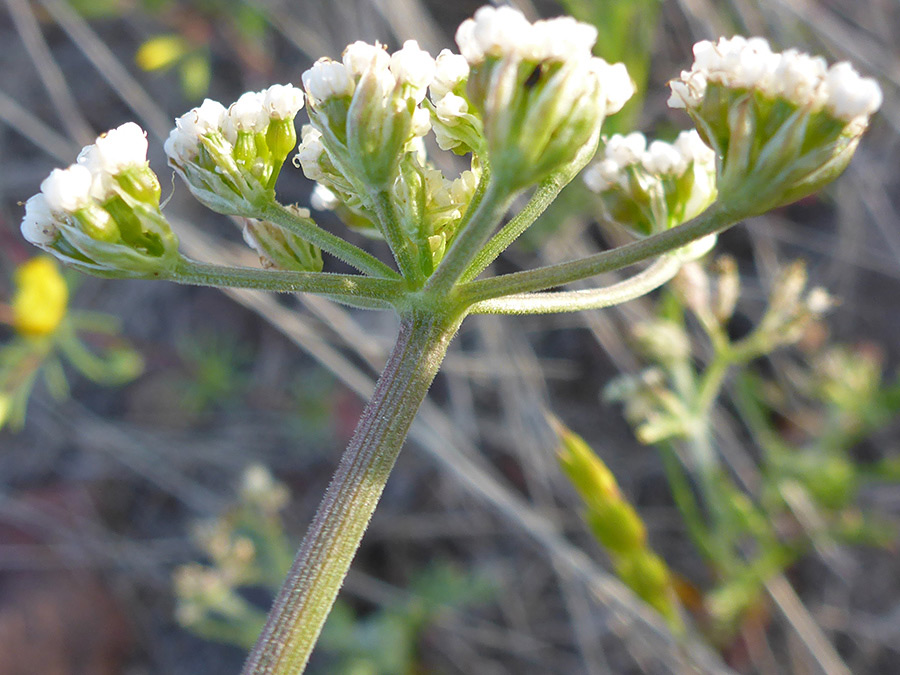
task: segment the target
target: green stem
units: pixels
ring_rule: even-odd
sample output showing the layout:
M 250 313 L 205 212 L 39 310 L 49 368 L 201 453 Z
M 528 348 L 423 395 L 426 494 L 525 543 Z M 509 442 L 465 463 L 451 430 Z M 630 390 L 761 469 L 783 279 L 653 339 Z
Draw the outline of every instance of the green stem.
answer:
M 736 222 L 729 212 L 718 209 L 714 206 L 693 220 L 674 228 L 631 243 L 578 260 L 467 283 L 461 287 L 459 298 L 466 305 L 503 296 L 544 290 L 619 269 L 684 246 L 705 236 L 725 230 Z
M 352 306 L 377 309 L 392 309 L 394 301 L 402 296 L 404 285 L 400 279 L 379 279 L 357 275 L 346 275 L 318 272 L 306 272 L 222 266 L 194 261 L 182 257 L 174 269 L 161 278 L 183 284 L 222 287 L 233 287 L 257 289 L 278 292 L 305 292 L 323 295 Z
M 416 287 L 420 286 L 424 275 L 418 263 L 416 252 L 412 250 L 412 243 L 404 232 L 397 216 L 395 204 L 387 189 L 380 189 L 374 195 L 374 202 L 373 207 L 381 225 L 381 230 L 394 256 L 402 275 Z
M 673 278 L 684 263 L 680 256 L 668 254 L 661 257 L 646 269 L 632 277 L 607 287 L 563 292 L 548 292 L 507 296 L 477 303 L 471 307 L 470 313 L 497 314 L 540 314 L 579 311 L 589 309 L 597 309 L 620 304 L 642 296 L 661 286 Z
M 577 157 L 567 166 L 549 177 L 540 184 L 525 207 L 508 222 L 478 253 L 461 278 L 461 281 L 466 282 L 473 280 L 483 271 L 526 230 L 530 227 L 557 197 L 561 192 L 595 155 L 598 140 L 594 138 L 584 146 Z
M 400 278 L 396 271 L 367 252 L 318 226 L 312 219 L 300 216 L 279 203 L 272 203 L 261 210 L 260 217 L 282 227 L 324 251 L 336 257 L 364 273 L 371 276 L 393 279 Z
M 514 195 L 501 184 L 491 179 L 477 207 L 463 229 L 459 233 L 448 251 L 426 285 L 427 289 L 437 297 L 445 296 L 449 293 L 485 244 L 491 233 L 503 217 Z
M 295 675 L 302 672 L 340 588 L 415 416 L 443 360 L 447 347 L 462 319 L 462 314 L 449 317 L 415 310 L 402 318 L 398 339 L 360 421 L 271 611 L 265 627 L 243 669 L 243 675 Z

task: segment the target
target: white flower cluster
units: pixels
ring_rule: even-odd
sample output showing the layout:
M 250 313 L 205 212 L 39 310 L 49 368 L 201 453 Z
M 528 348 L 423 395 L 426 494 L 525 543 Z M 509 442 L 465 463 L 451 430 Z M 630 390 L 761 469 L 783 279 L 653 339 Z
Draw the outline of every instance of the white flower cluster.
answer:
M 420 48 L 415 40 L 407 40 L 401 49 L 389 55 L 384 47 L 377 43 L 373 45 L 359 41 L 348 46 L 344 51 L 341 63 L 327 58 L 320 59 L 302 75 L 302 81 L 310 100 L 319 105 L 332 98 L 348 97 L 352 96 L 361 78 L 368 73 L 375 79 L 376 89 L 382 96 L 389 97 L 397 90 L 405 97 L 412 97 L 418 104 L 424 99 L 425 93 L 435 74 L 435 59 L 429 54 Z
M 486 5 L 475 12 L 474 17 L 463 22 L 457 30 L 456 39 L 462 55 L 472 67 L 479 65 L 488 57 L 533 62 L 553 61 L 585 65 L 585 75 L 597 78 L 606 99 L 605 114 L 609 115 L 619 111 L 635 92 L 634 85 L 624 65 L 620 63 L 611 65 L 602 59 L 592 56 L 592 50 L 597 38 L 597 28 L 568 17 L 540 20 L 532 24 L 517 10 L 506 6 L 497 8 Z
M 584 181 L 591 190 L 599 193 L 616 186 L 625 186 L 628 181 L 628 169 L 637 165 L 650 174 L 665 177 L 681 177 L 693 164 L 714 175 L 715 169 L 715 153 L 701 139 L 696 130 L 682 131 L 673 143 L 656 140 L 648 145 L 645 136 L 638 131 L 625 136 L 617 134 L 608 139 L 601 160 L 587 169 L 584 174 Z
M 130 121 L 98 137 L 94 144 L 86 146 L 79 154 L 75 163 L 64 169 L 54 169 L 41 184 L 41 192 L 27 200 L 21 230 L 26 240 L 37 245 L 49 245 L 57 238 L 58 231 L 54 221 L 111 198 L 114 193 L 114 177 L 131 168 L 147 168 L 147 144 L 146 131 Z
M 682 72 L 681 77 L 670 82 L 672 93 L 668 104 L 674 108 L 692 108 L 700 105 L 705 95 L 708 83 L 718 83 L 733 89 L 753 89 L 770 98 L 782 98 L 798 106 L 808 106 L 814 110 L 825 109 L 837 119 L 848 122 L 860 119 L 865 120 L 880 107 L 882 100 L 881 88 L 873 79 L 861 77 L 849 63 L 843 62 L 828 67 L 824 59 L 791 49 L 781 53 L 773 52 L 765 39 L 736 36 L 729 39 L 721 38 L 716 42 L 702 41 L 695 44 L 693 50 L 695 59 L 691 70 Z
M 165 144 L 165 153 L 176 164 L 185 164 L 196 157 L 202 137 L 217 133 L 221 134 L 229 144 L 234 145 L 239 133 L 265 133 L 271 122 L 281 120 L 292 120 L 304 105 L 303 91 L 292 85 L 277 84 L 258 92 L 246 92 L 227 109 L 218 101 L 207 99 L 199 106 L 179 117 Z
M 574 58 L 589 58 L 597 36 L 597 29 L 588 24 L 581 23 L 570 17 L 562 17 L 530 23 L 521 12 L 506 6 L 499 7 L 485 6 L 475 12 L 474 17 L 463 22 L 456 31 L 456 40 L 462 54 L 472 66 L 490 57 L 500 58 L 514 54 L 523 60 L 538 62 L 549 60 L 565 61 Z

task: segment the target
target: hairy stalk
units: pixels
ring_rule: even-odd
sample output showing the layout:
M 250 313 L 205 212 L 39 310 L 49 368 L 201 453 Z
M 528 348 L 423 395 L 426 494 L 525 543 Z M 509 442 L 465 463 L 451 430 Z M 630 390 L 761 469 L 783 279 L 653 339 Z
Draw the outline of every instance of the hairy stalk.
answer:
M 665 254 L 646 269 L 631 277 L 606 287 L 572 291 L 548 292 L 514 295 L 480 302 L 472 306 L 470 313 L 499 314 L 541 314 L 580 311 L 590 309 L 598 309 L 620 304 L 642 296 L 658 288 L 673 278 L 679 271 L 683 263 L 681 257 L 676 254 Z
M 372 515 L 413 420 L 443 360 L 446 350 L 462 319 L 462 314 L 447 316 L 434 312 L 412 311 L 402 318 L 398 339 L 347 449 L 344 454 L 270 613 L 264 629 L 244 666 L 243 675 L 295 675 L 303 671 Z
M 469 304 L 504 296 L 544 290 L 619 269 L 684 246 L 705 236 L 723 231 L 734 224 L 736 220 L 728 211 L 722 210 L 715 204 L 695 219 L 671 229 L 631 243 L 581 259 L 467 283 L 460 288 L 459 298 L 462 303 Z
M 176 283 L 205 286 L 250 288 L 278 292 L 305 292 L 323 295 L 352 306 L 373 309 L 391 309 L 394 301 L 401 296 L 404 286 L 403 281 L 392 279 L 379 279 L 357 275 L 347 275 L 319 272 L 306 272 L 282 270 L 268 270 L 245 267 L 222 266 L 194 261 L 182 257 L 174 270 L 166 274 L 165 278 Z
M 394 256 L 401 273 L 405 279 L 416 287 L 420 286 L 424 275 L 418 263 L 417 255 L 411 242 L 404 232 L 399 220 L 396 207 L 390 193 L 387 189 L 380 189 L 374 194 L 373 203 L 374 209 L 381 226 L 381 230 Z
M 461 278 L 462 282 L 472 281 L 537 220 L 561 192 L 590 161 L 596 153 L 599 134 L 599 128 L 597 133 L 581 150 L 572 162 L 543 181 L 537 188 L 525 207 L 497 232 L 478 253 Z

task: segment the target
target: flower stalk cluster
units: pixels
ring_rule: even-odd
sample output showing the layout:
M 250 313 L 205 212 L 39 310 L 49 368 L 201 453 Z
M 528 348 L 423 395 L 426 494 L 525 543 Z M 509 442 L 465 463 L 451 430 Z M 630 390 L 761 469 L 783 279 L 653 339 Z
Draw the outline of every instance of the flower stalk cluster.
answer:
M 56 169 L 41 183 L 41 192 L 28 199 L 21 230 L 27 240 L 76 268 L 103 276 L 142 277 L 170 270 L 178 260 L 177 239 L 160 210 L 160 188 L 158 179 L 148 165 L 146 133 L 135 123 L 127 123 L 101 136 L 81 151 L 76 162 L 65 169 Z
M 801 198 L 823 187 L 846 168 L 872 115 L 881 105 L 883 95 L 875 80 L 861 77 L 849 63 L 841 62 L 828 67 L 824 59 L 793 50 L 773 52 L 765 39 L 736 37 L 715 42 L 701 41 L 694 46 L 694 64 L 671 83 L 670 107 L 685 109 L 694 121 L 703 140 L 714 149 L 719 159 L 717 182 L 721 200 L 744 216 L 759 214 Z
M 681 132 L 673 144 L 654 139 L 648 146 L 645 136 L 637 131 L 626 136 L 616 135 L 606 140 L 601 159 L 584 172 L 584 179 L 589 188 L 603 197 L 603 204 L 610 218 L 642 235 L 648 235 L 674 227 L 695 218 L 713 203 L 716 197 L 716 167 L 714 151 L 704 144 L 696 130 Z

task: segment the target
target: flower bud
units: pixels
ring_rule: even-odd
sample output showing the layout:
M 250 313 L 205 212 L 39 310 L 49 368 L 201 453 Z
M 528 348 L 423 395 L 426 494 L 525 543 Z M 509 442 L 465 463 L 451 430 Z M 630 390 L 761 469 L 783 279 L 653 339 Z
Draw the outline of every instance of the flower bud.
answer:
M 776 54 L 762 38 L 735 38 L 698 42 L 694 47 L 695 60 L 691 69 L 669 84 L 673 92 L 668 105 L 687 110 L 704 141 L 714 149 L 719 159 L 718 188 L 724 206 L 740 218 L 755 215 L 795 201 L 817 190 L 840 174 L 849 162 L 870 117 L 881 105 L 882 95 L 876 81 L 860 77 L 849 63 L 839 63 L 828 68 L 824 59 L 791 50 Z
M 318 248 L 290 232 L 270 222 L 248 218 L 243 220 L 243 235 L 245 242 L 259 254 L 261 265 L 266 268 L 272 267 L 289 270 L 320 272 L 323 267 L 321 252 Z M 286 207 L 294 211 L 297 218 L 309 219 L 310 215 L 309 211 L 295 206 Z

